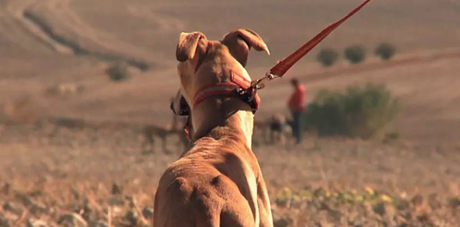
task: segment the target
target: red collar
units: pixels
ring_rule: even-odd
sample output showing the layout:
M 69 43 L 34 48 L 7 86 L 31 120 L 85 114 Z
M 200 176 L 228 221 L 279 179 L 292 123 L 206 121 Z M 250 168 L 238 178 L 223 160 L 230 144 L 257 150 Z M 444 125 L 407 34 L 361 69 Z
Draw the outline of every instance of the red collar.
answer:
M 194 107 L 203 101 L 211 97 L 218 96 L 223 96 L 236 97 L 247 103 L 251 106 L 253 113 L 255 113 L 259 107 L 260 99 L 258 95 L 256 94 L 251 82 L 241 75 L 230 69 L 230 82 L 218 83 L 207 85 L 201 88 L 196 92 L 194 96 L 193 107 Z

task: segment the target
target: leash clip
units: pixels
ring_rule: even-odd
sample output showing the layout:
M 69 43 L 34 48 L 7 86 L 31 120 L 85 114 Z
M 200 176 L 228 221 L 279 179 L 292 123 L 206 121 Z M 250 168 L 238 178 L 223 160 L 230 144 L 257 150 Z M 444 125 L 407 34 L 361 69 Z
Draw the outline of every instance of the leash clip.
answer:
M 256 85 L 255 87 L 251 87 L 251 90 L 249 96 L 250 94 L 248 101 L 251 102 L 254 100 L 255 96 L 257 93 L 257 92 L 260 88 L 259 89 Z
M 264 77 L 261 78 L 251 82 L 251 88 L 249 101 L 253 101 L 258 91 L 264 88 L 265 88 L 265 82 L 266 82 L 270 81 L 279 77 L 280 76 L 270 73 L 272 72 L 267 72 Z
M 252 87 L 256 90 L 260 90 L 264 88 L 265 88 L 265 83 L 269 81 L 273 80 L 277 78 L 278 78 L 282 77 L 275 74 L 272 74 L 269 70 L 265 75 L 265 76 L 257 80 L 253 81 L 251 87 Z

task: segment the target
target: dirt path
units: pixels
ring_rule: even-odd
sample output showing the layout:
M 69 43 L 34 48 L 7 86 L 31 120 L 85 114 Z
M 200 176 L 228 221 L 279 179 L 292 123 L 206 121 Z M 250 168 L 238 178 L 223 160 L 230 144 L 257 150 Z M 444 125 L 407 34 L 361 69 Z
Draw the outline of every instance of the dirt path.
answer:
M 25 1 L 10 1 L 7 7 L 9 13 L 14 17 L 18 24 L 27 29 L 30 35 L 49 48 L 60 53 L 73 53 L 77 55 L 88 55 L 104 61 L 115 62 L 124 62 L 141 70 L 146 70 L 154 64 L 138 57 L 123 56 L 125 51 L 132 56 L 148 56 L 152 53 L 146 53 L 139 49 L 134 45 L 119 41 L 114 37 L 99 30 L 95 29 L 81 21 L 79 17 L 72 13 L 69 9 L 70 0 L 62 1 L 49 0 L 45 1 L 23 0 Z M 48 22 L 47 17 L 40 14 L 51 14 L 54 19 L 61 18 L 53 22 L 59 21 L 59 26 L 67 29 L 71 28 L 73 32 L 73 39 L 69 37 L 69 34 L 65 35 L 61 33 L 59 28 L 57 28 Z M 82 43 L 93 43 L 87 47 Z
M 48 33 L 44 32 L 42 28 L 33 22 L 27 19 L 24 15 L 25 10 L 38 2 L 35 0 L 21 0 L 23 1 L 17 0 L 19 1 L 13 1 L 8 4 L 6 8 L 10 15 L 18 21 L 18 25 L 21 25 L 30 32 L 30 35 L 34 37 L 48 47 L 59 53 L 72 53 L 72 49 L 65 45 L 63 45 L 50 37 Z

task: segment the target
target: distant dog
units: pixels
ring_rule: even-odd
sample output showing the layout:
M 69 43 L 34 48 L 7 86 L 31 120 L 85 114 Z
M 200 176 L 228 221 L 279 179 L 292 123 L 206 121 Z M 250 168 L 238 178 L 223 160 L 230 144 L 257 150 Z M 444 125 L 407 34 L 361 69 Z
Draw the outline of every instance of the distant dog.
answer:
M 161 148 L 163 152 L 167 154 L 171 153 L 168 148 L 167 145 L 169 141 L 168 138 L 173 137 L 177 137 L 177 141 L 176 146 L 178 148 L 182 147 L 184 150 L 187 146 L 189 141 L 184 134 L 182 130 L 177 129 L 174 127 L 168 128 L 152 125 L 148 125 L 143 127 L 142 132 L 143 139 L 142 148 L 145 152 L 150 153 L 154 153 L 155 145 L 158 139 L 161 141 Z
M 267 123 L 268 124 L 269 132 L 269 143 L 274 144 L 286 144 L 288 140 L 288 139 L 292 137 L 292 131 L 291 127 L 287 124 L 287 121 L 284 115 L 280 114 L 274 114 L 269 120 Z

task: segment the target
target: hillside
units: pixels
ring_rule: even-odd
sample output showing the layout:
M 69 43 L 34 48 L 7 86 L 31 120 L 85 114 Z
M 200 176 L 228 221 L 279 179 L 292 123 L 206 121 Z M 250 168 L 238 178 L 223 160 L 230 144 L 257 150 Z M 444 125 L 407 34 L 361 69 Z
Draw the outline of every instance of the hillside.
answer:
M 182 134 L 165 129 L 172 117 L 168 103 L 179 87 L 174 54 L 180 31 L 202 31 L 211 39 L 219 39 L 226 33 L 237 28 L 251 28 L 262 36 L 270 48 L 272 56 L 252 51 L 247 69 L 254 79 L 260 77 L 278 60 L 290 53 L 326 26 L 344 15 L 363 0 L 245 0 L 222 1 L 200 0 L 0 0 L 0 226 L 152 226 L 153 199 L 161 174 L 183 151 Z M 321 88 L 340 90 L 350 85 L 363 85 L 369 82 L 385 84 L 402 103 L 402 112 L 385 131 L 399 133 L 401 139 L 384 144 L 380 139 L 318 138 L 309 134 L 302 144 L 274 144 L 263 139 L 259 130 L 255 130 L 253 148 L 267 185 L 275 226 L 431 226 L 454 227 L 460 223 L 460 84 L 460 0 L 374 0 L 361 12 L 342 26 L 281 79 L 271 82 L 260 93 L 262 103 L 255 120 L 262 120 L 276 113 L 288 114 L 285 105 L 291 90 L 288 79 L 297 77 L 306 85 L 309 102 Z M 321 48 L 331 47 L 341 51 L 346 47 L 355 44 L 365 45 L 369 54 L 364 63 L 352 66 L 342 60 L 333 67 L 324 69 L 315 61 L 315 56 Z M 389 42 L 397 47 L 398 52 L 395 58 L 384 63 L 371 54 L 380 42 Z M 128 65 L 129 79 L 121 82 L 111 81 L 105 71 L 116 62 Z
M 254 29 L 265 39 L 272 53 L 270 57 L 254 52 L 251 57 L 248 69 L 254 78 L 263 74 L 272 64 L 292 51 L 328 24 L 342 16 L 361 1 L 356 0 L 332 1 L 311 0 L 307 1 L 244 1 L 220 2 L 204 0 L 195 1 L 99 0 L 0 0 L 0 106 L 8 107 L 24 102 L 28 107 L 18 111 L 32 112 L 35 117 L 46 116 L 63 116 L 101 121 L 112 120 L 162 124 L 170 118 L 168 103 L 178 86 L 175 68 L 174 50 L 179 32 L 197 30 L 202 31 L 211 39 L 217 39 L 234 28 L 245 27 Z M 326 46 L 341 49 L 352 44 L 359 43 L 365 45 L 370 52 L 378 43 L 385 41 L 395 44 L 400 52 L 399 63 L 376 64 L 376 60 L 372 58 L 364 65 L 354 69 L 344 63 L 326 72 L 313 62 L 315 52 L 299 63 L 286 77 L 297 75 L 305 81 L 311 98 L 318 89 L 325 88 L 340 89 L 349 84 L 362 84 L 370 81 L 386 83 L 404 103 L 403 112 L 392 127 L 412 142 L 453 143 L 460 134 L 460 102 L 459 55 L 455 53 L 459 47 L 460 31 L 460 2 L 452 0 L 438 0 L 434 6 L 429 0 L 383 1 L 376 0 L 327 39 L 318 49 Z M 274 112 L 284 111 L 284 102 L 290 90 L 285 80 L 271 83 L 267 90 L 261 91 L 262 107 L 259 118 L 263 118 Z M 129 81 L 122 83 L 111 83 L 104 73 L 105 68 L 116 60 L 130 64 L 133 77 Z M 61 84 L 70 84 L 82 88 L 82 92 L 64 96 L 49 95 L 46 91 Z

